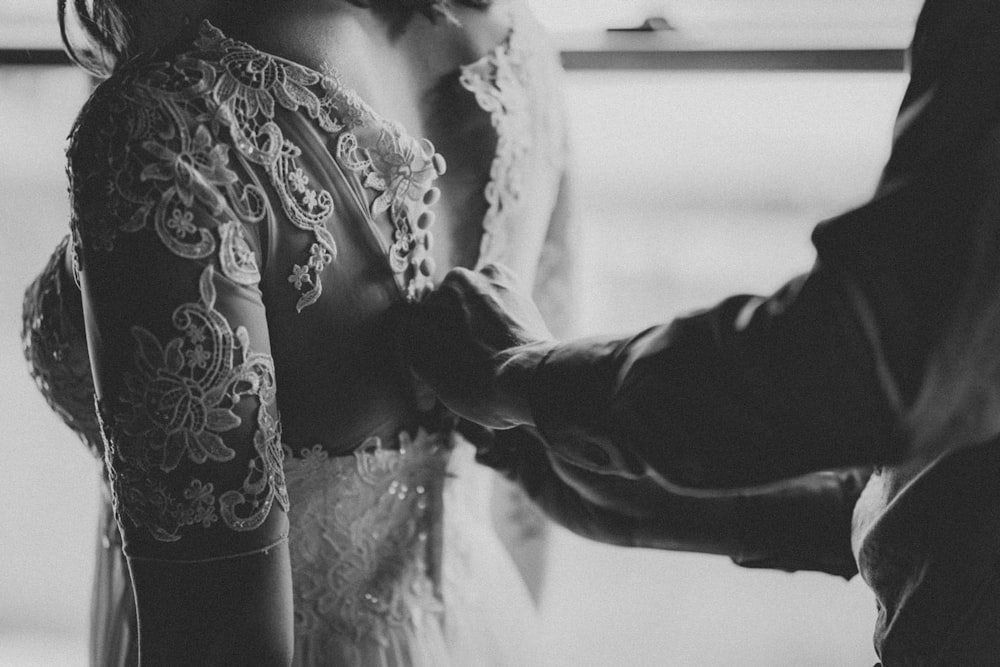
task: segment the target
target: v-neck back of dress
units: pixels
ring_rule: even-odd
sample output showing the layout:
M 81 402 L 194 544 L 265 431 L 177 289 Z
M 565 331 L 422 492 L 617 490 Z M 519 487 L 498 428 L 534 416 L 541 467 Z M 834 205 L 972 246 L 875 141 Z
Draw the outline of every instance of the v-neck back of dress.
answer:
M 564 165 L 564 142 L 556 63 L 531 16 L 515 10 L 506 39 L 475 62 L 460 67 L 445 85 L 459 86 L 461 95 L 446 96 L 439 136 L 448 150 L 442 159 L 429 139 L 413 137 L 399 124 L 378 114 L 330 69 L 320 73 L 227 38 L 211 26 L 203 27 L 196 58 L 225 74 L 213 87 L 222 113 L 235 115 L 234 149 L 269 204 L 260 222 L 261 286 L 267 307 L 285 439 L 295 447 L 319 444 L 332 453 L 348 452 L 373 434 L 392 440 L 401 427 L 413 427 L 411 387 L 382 339 L 380 315 L 398 298 L 417 299 L 453 262 L 453 257 L 435 256 L 433 238 L 447 247 L 452 237 L 470 239 L 476 246 L 461 263 L 475 267 L 492 260 L 509 264 L 528 286 L 532 283 Z M 435 215 L 458 223 L 444 230 L 433 227 Z
M 89 191 L 109 191 L 114 217 L 89 216 L 82 201 L 87 244 L 106 249 L 141 230 L 152 231 L 174 256 L 217 264 L 201 273 L 200 300 L 181 307 L 212 319 L 238 297 L 260 301 L 266 314 L 266 331 L 223 330 L 218 342 L 228 351 L 269 338 L 284 453 L 282 471 L 271 470 L 277 502 L 287 506 L 295 599 L 297 665 L 401 665 L 525 664 L 533 615 L 529 598 L 490 527 L 483 475 L 449 422 L 423 404 L 387 340 L 382 316 L 399 300 L 418 300 L 445 267 L 434 267 L 432 228 L 435 207 L 459 216 L 465 203 L 479 212 L 467 218 L 476 242 L 467 264 L 503 261 L 529 286 L 534 280 L 565 165 L 558 59 L 531 17 L 517 7 L 512 30 L 494 50 L 455 72 L 452 118 L 443 118 L 435 133 L 447 145 L 443 159 L 428 139 L 412 136 L 399 124 L 378 114 L 331 71 L 319 71 L 264 53 L 204 23 L 191 44 L 164 58 L 129 62 L 97 91 L 80 117 L 88 127 L 77 142 L 78 152 L 105 146 L 141 146 L 90 174 L 82 167 L 74 178 Z M 175 343 L 195 367 L 203 354 L 192 332 Z M 212 230 L 193 224 L 185 212 L 194 202 L 218 222 Z M 279 473 L 287 484 L 287 499 L 280 496 Z M 110 617 L 105 627 L 126 621 Z

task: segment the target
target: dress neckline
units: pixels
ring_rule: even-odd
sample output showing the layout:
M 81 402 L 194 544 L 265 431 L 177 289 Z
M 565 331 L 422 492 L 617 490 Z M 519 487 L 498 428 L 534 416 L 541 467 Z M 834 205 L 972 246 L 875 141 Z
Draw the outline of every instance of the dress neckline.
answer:
M 507 160 L 502 154 L 504 143 L 502 118 L 509 112 L 504 106 L 489 102 L 491 93 L 484 93 L 479 87 L 487 84 L 480 73 L 484 70 L 498 70 L 512 56 L 519 29 L 519 18 L 517 13 L 510 7 L 508 27 L 503 38 L 475 60 L 457 66 L 445 76 L 459 82 L 475 98 L 480 109 L 491 117 L 491 125 L 497 134 L 491 169 L 481 193 L 489 207 L 479 223 L 479 244 L 473 260 L 473 268 L 480 268 L 490 255 L 497 236 L 496 230 L 500 203 L 491 194 L 503 190 L 498 181 L 501 170 L 497 165 Z M 369 104 L 356 90 L 342 81 L 338 68 L 326 63 L 319 70 L 291 59 L 261 49 L 243 40 L 231 37 L 207 19 L 203 19 L 197 36 L 208 34 L 249 53 L 271 60 L 287 68 L 296 69 L 320 81 L 324 87 L 337 91 L 342 98 L 350 100 L 367 119 L 371 126 L 390 128 L 401 137 L 426 146 L 435 158 L 435 165 L 440 165 L 439 175 L 444 173 L 444 158 L 435 152 L 429 139 L 411 133 L 403 123 L 386 117 Z M 390 266 L 396 272 L 390 244 L 369 219 L 370 231 L 383 251 Z M 411 287 L 397 282 L 402 295 L 410 300 L 420 298 Z M 434 270 L 433 263 L 423 265 L 425 274 L 429 275 Z M 418 288 L 416 292 L 426 292 L 426 288 Z M 503 91 L 495 90 L 491 94 L 496 95 Z

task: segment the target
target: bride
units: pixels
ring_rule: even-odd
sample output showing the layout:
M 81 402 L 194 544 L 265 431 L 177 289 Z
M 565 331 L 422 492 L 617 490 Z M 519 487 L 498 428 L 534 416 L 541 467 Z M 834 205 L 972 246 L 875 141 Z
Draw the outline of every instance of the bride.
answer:
M 557 322 L 569 263 L 561 195 L 565 164 L 558 61 L 520 0 L 175 0 L 77 0 L 68 11 L 60 0 L 65 35 L 76 60 L 107 77 L 85 104 L 71 138 L 72 241 L 58 251 L 26 297 L 25 346 L 35 375 L 53 405 L 102 455 L 114 520 L 106 518 L 95 583 L 92 663 L 102 665 L 141 664 L 368 665 L 519 665 L 532 663 L 533 610 L 528 593 L 488 522 L 488 474 L 471 462 L 473 449 L 447 413 L 397 364 L 381 323 L 392 305 L 419 299 L 449 267 L 501 262 L 535 285 Z

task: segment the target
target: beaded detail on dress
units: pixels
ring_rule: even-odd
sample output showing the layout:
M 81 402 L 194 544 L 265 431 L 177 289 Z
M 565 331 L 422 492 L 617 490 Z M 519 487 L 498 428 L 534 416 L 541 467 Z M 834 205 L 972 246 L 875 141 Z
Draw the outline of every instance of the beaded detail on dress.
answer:
M 292 506 L 290 513 L 290 546 L 295 596 L 296 661 L 300 664 L 389 664 L 384 655 L 406 656 L 426 641 L 427 634 L 440 634 L 442 607 L 435 569 L 440 559 L 441 488 L 448 459 L 447 436 L 431 434 L 421 429 L 412 437 L 402 432 L 397 449 L 388 449 L 379 438 L 369 438 L 350 456 L 331 457 L 319 446 L 286 456 L 286 473 Z M 410 664 L 418 656 L 411 656 L 397 664 Z

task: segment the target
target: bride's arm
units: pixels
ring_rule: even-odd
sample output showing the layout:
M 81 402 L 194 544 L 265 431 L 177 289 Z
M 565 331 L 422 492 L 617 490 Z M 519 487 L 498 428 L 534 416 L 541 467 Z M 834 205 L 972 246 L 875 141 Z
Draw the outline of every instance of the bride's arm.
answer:
M 288 665 L 292 654 L 291 578 L 287 546 L 287 502 L 282 469 L 274 371 L 264 307 L 256 277 L 258 240 L 245 231 L 227 201 L 228 187 L 240 191 L 241 178 L 211 131 L 152 93 L 114 90 L 86 110 L 70 151 L 75 221 L 84 311 L 115 511 L 135 589 L 139 630 L 140 659 L 143 665 L 228 664 Z

